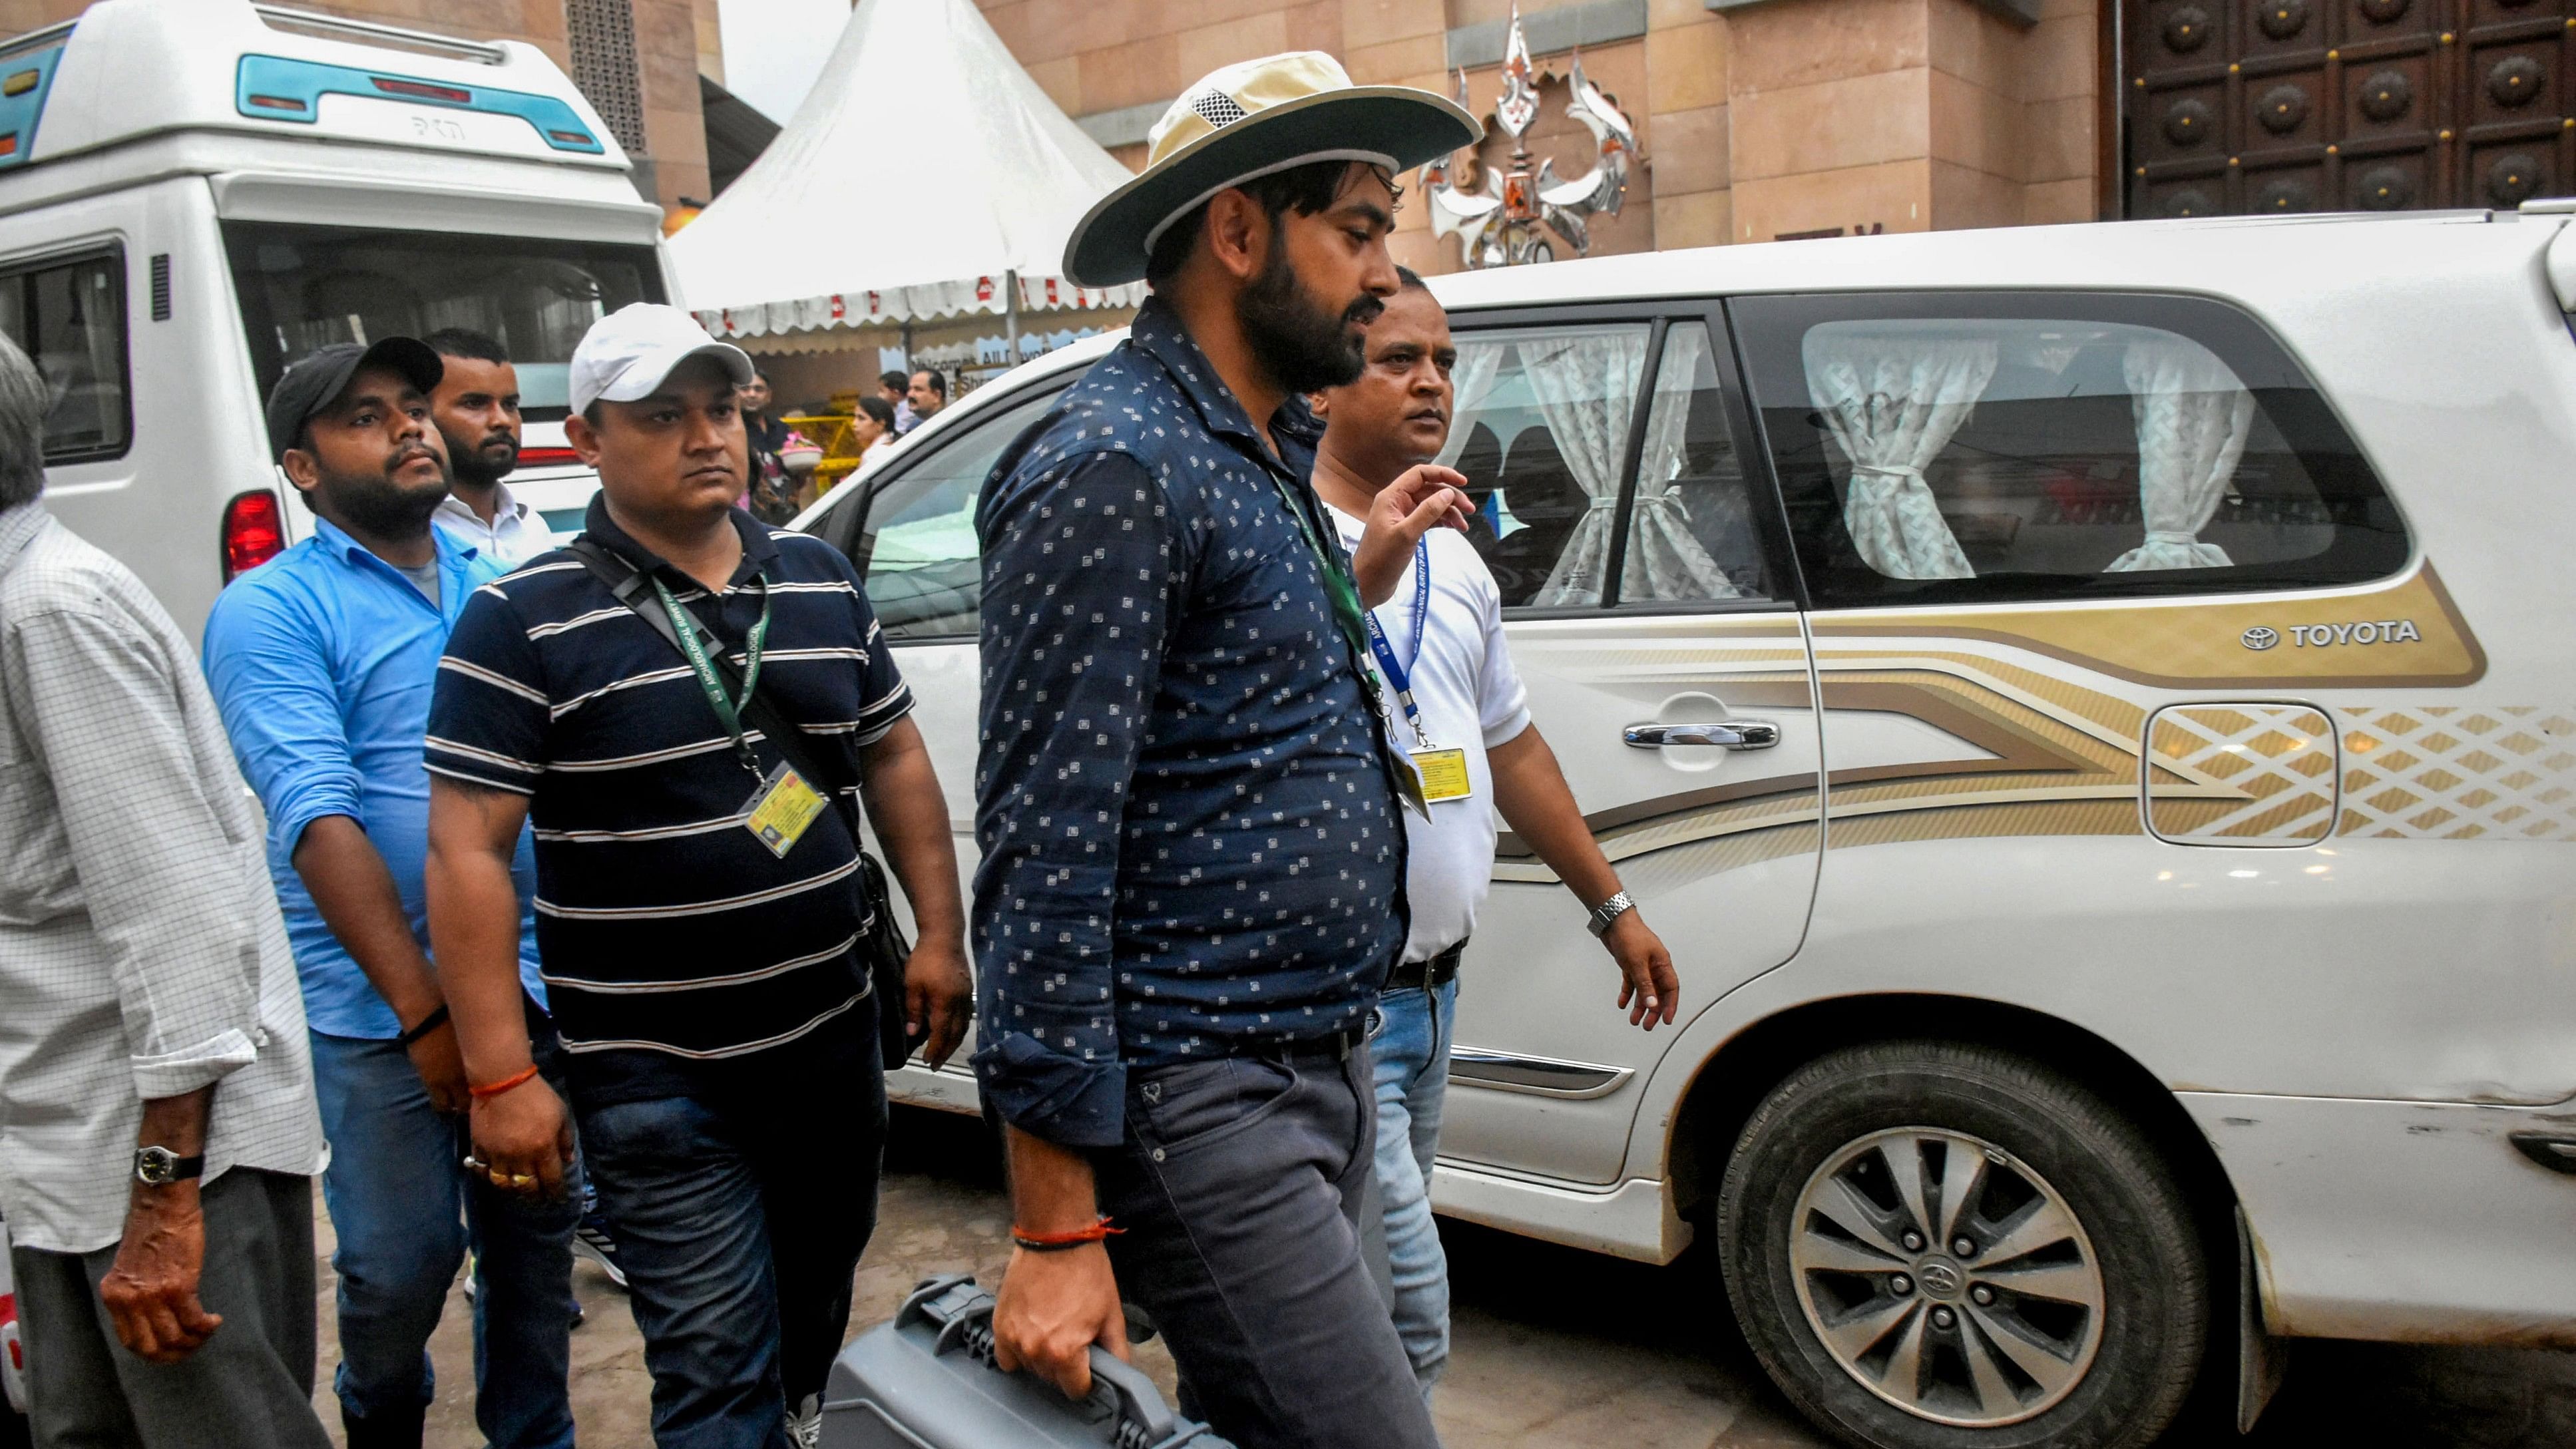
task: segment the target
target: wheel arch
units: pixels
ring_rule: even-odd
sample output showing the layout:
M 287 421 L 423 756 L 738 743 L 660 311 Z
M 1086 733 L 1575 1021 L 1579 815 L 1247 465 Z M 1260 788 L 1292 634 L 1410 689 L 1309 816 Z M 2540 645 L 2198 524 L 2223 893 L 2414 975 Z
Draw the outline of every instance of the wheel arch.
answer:
M 1863 1042 L 1920 1038 L 1964 1042 L 2021 1054 L 2063 1073 L 2100 1093 L 2148 1135 L 2193 1205 L 2213 1264 L 2229 1263 L 2236 1253 L 2236 1193 L 2214 1149 L 2169 1088 L 2131 1054 L 2093 1031 L 2046 1013 L 1992 1000 L 1931 993 L 1872 993 L 1805 1002 L 1749 1023 L 1719 1046 L 1696 1070 L 1671 1118 L 1665 1164 L 1677 1213 L 1705 1225 L 1712 1214 L 1735 1140 L 1764 1095 L 1790 1073 L 1828 1051 Z

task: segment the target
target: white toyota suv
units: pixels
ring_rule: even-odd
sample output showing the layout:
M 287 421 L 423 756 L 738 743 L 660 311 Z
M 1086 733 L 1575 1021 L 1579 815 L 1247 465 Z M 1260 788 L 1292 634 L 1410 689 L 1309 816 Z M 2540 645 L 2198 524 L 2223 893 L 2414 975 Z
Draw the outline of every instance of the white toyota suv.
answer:
M 1444 1213 L 1651 1262 L 1711 1233 L 1737 1315 L 1763 1364 L 1801 1408 L 1852 1442 L 1888 1446 L 2144 1445 L 2205 1375 L 2252 1420 L 2271 1390 L 2276 1335 L 2576 1345 L 2576 567 L 2576 238 L 2565 202 L 2520 212 L 2110 225 L 1821 241 L 1631 256 L 1436 279 L 1460 341 L 1451 460 L 1469 476 L 1529 699 L 1604 847 L 1677 956 L 1687 1011 L 1679 1030 L 1639 1035 L 1608 1007 L 1612 970 L 1549 872 L 1507 833 L 1466 968 L 1435 1202 Z M 975 502 L 992 462 L 1108 340 L 1033 362 L 962 401 L 803 522 L 856 558 L 919 706 L 969 861 L 977 715 Z M 898 1097 L 969 1108 L 970 1076 L 904 1071 Z

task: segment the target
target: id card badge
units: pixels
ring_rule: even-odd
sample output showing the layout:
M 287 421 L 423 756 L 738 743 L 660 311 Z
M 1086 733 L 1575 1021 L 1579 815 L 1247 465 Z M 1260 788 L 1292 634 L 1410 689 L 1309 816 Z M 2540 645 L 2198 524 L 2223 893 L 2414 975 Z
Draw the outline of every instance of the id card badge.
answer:
M 782 762 L 768 775 L 746 803 L 745 827 L 777 857 L 784 858 L 827 805 L 826 797 L 812 789 L 792 768 Z
M 1419 748 L 1408 753 L 1418 774 L 1423 794 L 1427 802 L 1434 803 L 1471 798 L 1472 781 L 1464 748 Z

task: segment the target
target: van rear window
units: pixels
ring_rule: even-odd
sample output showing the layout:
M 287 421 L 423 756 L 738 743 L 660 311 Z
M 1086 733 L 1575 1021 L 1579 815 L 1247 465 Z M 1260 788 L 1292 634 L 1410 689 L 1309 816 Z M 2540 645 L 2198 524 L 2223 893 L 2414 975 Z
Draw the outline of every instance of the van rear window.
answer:
M 568 360 L 593 320 L 635 301 L 666 301 L 653 251 L 647 246 L 272 223 L 226 222 L 223 232 L 262 396 L 289 364 L 327 345 L 464 328 L 499 340 L 515 362 L 527 417 L 558 421 L 568 410 Z
M 130 434 L 124 276 L 122 251 L 112 250 L 0 270 L 0 327 L 35 363 L 53 395 L 45 430 L 45 462 L 59 464 L 115 458 L 126 453 Z

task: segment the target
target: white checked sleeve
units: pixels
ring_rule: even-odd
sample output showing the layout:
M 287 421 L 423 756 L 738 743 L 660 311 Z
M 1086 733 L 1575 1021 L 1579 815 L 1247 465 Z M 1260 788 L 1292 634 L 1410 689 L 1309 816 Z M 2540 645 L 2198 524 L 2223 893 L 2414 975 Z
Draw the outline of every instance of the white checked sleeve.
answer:
M 121 1012 L 135 1093 L 145 1101 L 193 1092 L 257 1060 L 260 955 L 259 919 L 237 893 L 206 889 L 209 881 L 232 879 L 236 849 L 206 791 L 240 787 L 237 779 L 202 781 L 183 715 L 179 672 L 194 662 L 167 654 L 154 639 L 107 613 L 67 606 L 33 611 L 16 622 L 23 705 L 41 743 L 94 934 L 107 953 Z

